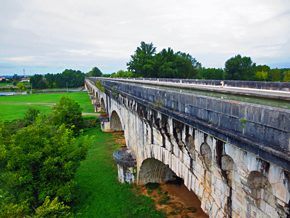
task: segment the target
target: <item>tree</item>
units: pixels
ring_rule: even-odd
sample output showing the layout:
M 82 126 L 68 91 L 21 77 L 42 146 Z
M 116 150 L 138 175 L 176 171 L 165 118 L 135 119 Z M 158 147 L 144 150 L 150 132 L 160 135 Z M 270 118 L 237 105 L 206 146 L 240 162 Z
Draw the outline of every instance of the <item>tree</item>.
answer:
M 17 86 L 20 90 L 24 90 L 25 88 L 24 84 L 22 83 L 18 83 Z
M 222 80 L 223 80 L 224 76 L 224 70 L 219 68 L 220 69 L 212 68 L 206 68 L 202 67 L 204 68 L 200 68 L 198 73 L 198 77 L 204 79 Z
M 110 76 L 113 77 L 136 77 L 136 76 L 133 72 L 120 70 L 116 73 L 114 73 Z M 102 77 L 105 77 L 103 74 Z
M 284 75 L 283 82 L 290 82 L 290 70 L 286 71 L 282 74 Z
M 62 98 L 61 96 L 59 103 L 53 107 L 53 109 L 51 113 L 50 114 L 52 123 L 58 126 L 65 124 L 66 128 L 73 130 L 74 134 L 78 135 L 80 131 L 84 126 L 84 121 L 82 117 L 82 109 L 78 103 L 72 99 L 64 96 Z
M 274 69 L 272 69 L 268 74 L 268 78 L 270 81 L 277 82 L 281 80 L 281 77 L 280 70 L 276 68 Z
M 258 80 L 259 81 L 266 81 L 268 77 L 268 72 L 266 71 L 261 70 L 263 71 L 257 71 L 256 73 L 256 77 Z
M 86 157 L 91 140 L 86 137 L 82 137 L 81 142 L 76 144 L 75 139 L 71 130 L 65 128 L 65 125 L 60 125 L 58 128 L 48 123 L 44 117 L 38 117 L 36 123 L 20 130 L 9 138 L 6 133 L 0 135 L 0 169 L 1 167 L 0 181 L 3 189 L 9 190 L 10 199 L 4 198 L 4 202 L 0 197 L 0 203 L 7 205 L 10 210 L 4 212 L 0 210 L 3 213 L 7 213 L 16 207 L 15 213 L 26 213 L 25 216 L 34 211 L 34 208 L 38 208 L 36 211 L 37 217 L 42 217 L 41 214 L 48 214 L 49 210 L 48 206 L 51 205 L 51 210 L 62 211 L 66 207 L 61 203 L 57 203 L 58 198 L 63 202 L 70 202 L 74 199 L 73 191 L 75 183 L 73 179 L 77 169 L 80 165 L 81 161 Z M 0 130 L 6 129 L 0 119 Z M 54 199 L 51 203 L 48 196 L 52 196 Z
M 226 61 L 225 66 L 225 79 L 228 80 L 253 80 L 255 79 L 255 75 L 254 71 L 256 64 L 254 63 L 252 63 L 252 61 L 250 57 L 243 57 L 242 59 L 241 55 L 235 55 L 237 56 L 233 57 Z
M 40 112 L 40 110 L 35 107 L 29 107 L 25 113 L 24 112 L 23 125 L 26 126 L 33 124 L 36 120 L 36 119 Z
M 154 66 L 155 64 L 154 59 L 154 55 L 156 51 L 156 47 L 154 47 L 152 43 L 148 44 L 142 41 L 140 47 L 137 47 L 137 48 L 134 55 L 131 55 L 131 59 L 127 64 L 129 72 L 130 71 L 137 74 L 142 77 L 156 77 L 156 75 L 154 71 Z
M 99 68 L 95 67 L 93 68 L 92 69 L 89 73 L 88 71 L 87 76 L 89 77 L 101 77 L 102 75 L 102 73 Z

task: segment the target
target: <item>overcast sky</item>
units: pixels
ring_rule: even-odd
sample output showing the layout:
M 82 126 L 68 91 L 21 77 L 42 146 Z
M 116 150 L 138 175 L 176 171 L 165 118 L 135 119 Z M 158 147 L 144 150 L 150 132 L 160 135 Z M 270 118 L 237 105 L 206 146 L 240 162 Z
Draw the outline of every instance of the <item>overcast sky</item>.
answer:
M 226 60 L 238 54 L 251 57 L 253 62 L 261 65 L 266 64 L 272 68 L 290 67 L 290 0 L 204 0 L 200 1 L 194 0 L 89 0 L 84 1 L 78 0 L 0 0 L 0 75 L 18 74 L 22 76 L 24 68 L 27 75 L 39 73 L 60 73 L 66 69 L 73 69 L 87 72 L 96 66 L 105 74 L 127 69 L 126 64 L 141 42 L 152 43 L 156 47 L 158 52 L 164 48 L 171 47 L 175 52 L 180 51 L 190 54 L 205 67 L 223 68 Z

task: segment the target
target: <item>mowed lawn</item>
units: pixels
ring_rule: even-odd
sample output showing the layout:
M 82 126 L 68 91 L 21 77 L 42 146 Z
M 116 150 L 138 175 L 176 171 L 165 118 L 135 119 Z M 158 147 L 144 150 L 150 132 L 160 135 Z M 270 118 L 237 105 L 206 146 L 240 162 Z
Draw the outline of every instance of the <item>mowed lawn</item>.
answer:
M 42 113 L 47 113 L 51 110 L 53 105 L 40 105 L 43 103 L 58 103 L 60 98 L 63 96 L 67 96 L 73 99 L 78 102 L 83 110 L 82 112 L 89 113 L 94 113 L 94 108 L 89 97 L 87 92 L 73 92 L 71 93 L 65 93 L 43 94 L 28 95 L 6 96 L 0 96 L 0 117 L 3 121 L 6 120 L 10 120 L 23 118 L 24 114 L 28 107 L 37 107 Z M 40 103 L 40 104 L 36 104 L 30 105 L 26 103 Z M 19 103 L 17 104 L 8 104 L 10 103 Z M 5 104 L 1 104 L 1 102 L 5 102 Z M 22 102 L 24 104 L 18 104 Z

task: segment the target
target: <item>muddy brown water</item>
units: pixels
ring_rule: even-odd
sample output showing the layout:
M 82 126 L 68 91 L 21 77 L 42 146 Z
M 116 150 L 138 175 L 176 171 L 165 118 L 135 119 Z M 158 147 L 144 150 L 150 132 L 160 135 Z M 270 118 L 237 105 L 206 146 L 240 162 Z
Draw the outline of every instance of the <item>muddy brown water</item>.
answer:
M 139 186 L 139 189 L 142 194 L 150 197 L 155 200 L 155 205 L 158 210 L 162 210 L 166 212 L 169 218 L 184 218 L 188 217 L 195 218 L 208 218 L 209 216 L 204 213 L 200 206 L 202 204 L 197 197 L 193 192 L 188 190 L 184 184 L 180 186 L 165 184 L 161 184 L 160 187 L 162 193 L 167 191 L 170 198 L 167 204 L 160 205 L 159 202 L 164 194 L 158 194 L 158 190 L 153 190 L 153 192 L 148 195 L 147 190 L 144 186 Z M 196 212 L 191 211 L 194 208 L 196 208 Z M 175 215 L 169 215 L 174 211 Z

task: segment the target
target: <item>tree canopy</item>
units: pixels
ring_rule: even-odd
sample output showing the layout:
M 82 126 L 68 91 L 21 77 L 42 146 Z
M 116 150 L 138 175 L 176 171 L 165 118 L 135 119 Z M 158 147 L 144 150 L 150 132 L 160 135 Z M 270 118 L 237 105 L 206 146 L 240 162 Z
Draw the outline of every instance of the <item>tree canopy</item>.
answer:
M 130 71 L 141 77 L 148 77 L 157 78 L 155 77 L 164 78 L 195 78 L 197 74 L 198 70 L 201 65 L 191 55 L 181 52 L 175 52 L 170 48 L 164 49 L 160 52 L 156 54 L 156 47 L 154 47 L 152 43 L 148 44 L 142 41 L 140 47 L 137 47 L 134 55 L 131 55 L 131 60 L 127 64 L 129 72 Z
M 225 66 L 225 79 L 228 80 L 254 80 L 255 78 L 255 71 L 254 71 L 256 64 L 252 62 L 251 58 L 249 57 L 241 57 L 241 55 L 235 55 L 237 56 L 233 57 L 226 61 Z
M 1 208 L 0 213 L 1 217 L 21 217 L 36 212 L 37 215 L 32 217 L 44 217 L 40 214 L 45 214 L 52 216 L 52 211 L 57 211 L 57 213 L 68 208 L 61 203 L 58 203 L 58 199 L 62 202 L 68 203 L 73 200 L 74 196 L 73 191 L 75 183 L 73 179 L 77 169 L 87 153 L 90 141 L 87 137 L 83 137 L 81 141 L 77 144 L 71 130 L 65 128 L 65 124 L 57 127 L 49 123 L 45 118 L 40 116 L 35 123 L 24 128 L 15 133 L 17 134 L 9 135 L 5 128 L 4 124 L 0 121 L 0 166 L 1 172 L 0 176 L 1 190 L 10 192 L 0 197 L 0 202 Z M 49 196 L 54 199 L 50 201 Z
M 50 114 L 51 118 L 50 118 L 52 123 L 58 126 L 65 124 L 66 128 L 71 129 L 77 136 L 80 132 L 80 131 L 84 126 L 84 121 L 82 117 L 82 109 L 78 103 L 72 99 L 68 97 L 63 96 L 62 98 L 61 96 L 59 103 L 58 103 L 54 106 L 52 111 Z

